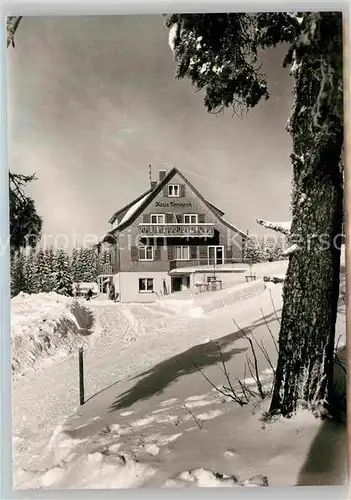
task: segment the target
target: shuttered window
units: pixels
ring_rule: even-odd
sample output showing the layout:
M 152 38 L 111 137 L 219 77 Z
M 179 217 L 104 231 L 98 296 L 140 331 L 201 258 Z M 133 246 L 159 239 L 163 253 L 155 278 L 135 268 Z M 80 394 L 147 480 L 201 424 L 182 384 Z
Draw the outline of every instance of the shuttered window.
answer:
M 154 260 L 158 261 L 161 260 L 161 246 L 160 248 L 159 246 L 154 249 Z
M 190 259 L 193 260 L 197 259 L 197 246 L 191 246 L 190 249 Z
M 150 215 L 148 214 L 143 214 L 143 223 L 148 224 L 146 223 L 150 223 Z
M 138 248 L 139 247 L 133 246 L 131 248 L 131 260 L 134 261 L 138 261 L 139 257 Z
M 205 223 L 205 214 L 199 214 L 198 217 L 198 222 L 201 224 Z
M 168 246 L 167 250 L 168 254 L 168 260 L 170 261 L 174 260 L 174 247 L 172 246 Z
M 167 213 L 166 216 L 166 223 L 170 224 L 171 223 L 175 222 L 175 217 L 173 213 Z
M 142 261 L 150 261 L 154 260 L 154 248 L 151 246 L 141 246 L 143 247 L 139 247 L 139 260 Z
M 199 246 L 199 254 L 200 260 L 207 260 L 208 254 L 207 255 L 208 250 L 206 249 L 209 247 L 205 246 Z

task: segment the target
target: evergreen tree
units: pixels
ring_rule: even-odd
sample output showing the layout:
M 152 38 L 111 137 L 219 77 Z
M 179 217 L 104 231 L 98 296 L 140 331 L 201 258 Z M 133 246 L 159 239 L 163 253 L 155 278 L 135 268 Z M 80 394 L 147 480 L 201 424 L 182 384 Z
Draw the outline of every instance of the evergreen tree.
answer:
M 11 298 L 17 295 L 21 292 L 26 292 L 26 281 L 24 267 L 25 261 L 25 257 L 23 251 L 18 251 L 13 254 L 11 261 L 11 270 L 10 274 L 11 282 Z
M 36 292 L 36 251 L 33 247 L 28 250 L 28 248 L 25 253 L 24 268 L 24 272 L 26 285 L 25 292 L 30 294 Z
M 288 247 L 287 243 L 287 239 L 284 235 L 279 235 L 275 240 L 274 260 L 276 261 L 283 260 L 287 258 L 283 253 Z
M 263 262 L 268 262 L 270 259 L 270 254 L 269 249 L 267 245 L 267 238 L 262 236 L 257 238 L 257 243 L 258 261 L 262 263 Z
M 49 291 L 47 292 L 53 291 L 54 285 L 54 274 L 56 270 L 56 257 L 54 249 L 51 246 L 48 250 L 47 248 L 45 252 L 45 257 L 47 272 L 45 288 L 45 291 Z
M 90 282 L 95 282 L 97 279 L 97 259 L 96 252 L 94 248 L 89 247 L 89 248 L 84 249 L 84 264 L 85 262 L 84 273 L 85 281 Z
M 70 270 L 72 277 L 74 283 L 77 283 L 82 280 L 80 279 L 79 266 L 79 252 L 77 248 L 73 248 L 71 255 L 70 262 Z
M 90 249 L 90 263 L 91 277 L 91 281 L 97 282 L 98 270 L 98 257 L 96 249 L 93 247 L 91 248 Z
M 278 249 L 279 243 L 278 239 L 277 239 L 273 237 L 270 236 L 266 237 L 264 242 L 265 254 L 265 260 L 269 262 L 271 262 L 279 260 L 279 256 L 278 258 L 279 253 Z
M 80 257 L 81 259 L 81 267 L 82 277 L 81 281 L 85 282 L 89 282 L 92 281 L 92 277 L 90 265 L 91 265 L 90 253 L 90 249 L 86 248 L 82 248 Z
M 331 411 L 333 406 L 333 373 L 335 329 L 339 292 L 340 246 L 334 244 L 341 234 L 343 207 L 343 175 L 340 167 L 343 142 L 343 101 L 342 12 L 306 12 L 302 13 L 218 14 L 173 14 L 167 17 L 166 27 L 170 28 L 170 42 L 177 64 L 177 77 L 190 79 L 197 88 L 205 91 L 204 104 L 211 113 L 230 107 L 237 115 L 269 97 L 266 80 L 258 60 L 258 50 L 286 43 L 288 50 L 284 65 L 290 65 L 294 80 L 294 104 L 288 128 L 293 140 L 293 185 L 291 234 L 299 238 L 301 251 L 291 253 L 284 287 L 282 316 L 279 338 L 279 355 L 270 412 L 290 416 L 296 409 L 299 402 L 304 402 L 318 414 Z M 327 238 L 330 246 L 320 244 Z
M 69 296 L 73 296 L 73 281 L 71 273 L 69 257 L 66 251 L 62 249 L 58 249 L 56 256 L 56 260 L 55 271 L 53 277 L 53 291 L 59 294 Z
M 51 275 L 49 266 L 47 260 L 46 251 L 42 248 L 36 253 L 35 268 L 35 293 L 50 292 L 50 287 Z
M 30 176 L 26 176 L 19 174 L 9 173 L 9 195 L 10 217 L 10 248 L 12 252 L 28 246 L 35 247 L 41 234 L 42 228 L 42 219 L 37 213 L 34 200 L 25 194 L 24 190 L 26 185 L 35 179 L 34 175 Z
M 260 254 L 258 246 L 258 241 L 256 237 L 248 237 L 245 241 L 244 247 L 244 251 L 243 253 L 245 262 L 247 262 L 250 266 L 252 265 L 260 262 Z

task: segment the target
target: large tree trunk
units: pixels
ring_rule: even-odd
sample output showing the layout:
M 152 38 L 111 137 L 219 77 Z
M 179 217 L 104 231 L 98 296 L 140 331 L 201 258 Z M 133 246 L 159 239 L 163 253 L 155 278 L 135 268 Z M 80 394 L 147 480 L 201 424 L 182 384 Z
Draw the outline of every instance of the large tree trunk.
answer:
M 293 217 L 291 234 L 300 249 L 291 255 L 284 287 L 281 327 L 279 338 L 279 354 L 270 412 L 290 416 L 302 401 L 317 411 L 330 408 L 333 386 L 333 360 L 337 307 L 339 291 L 340 250 L 343 206 L 343 179 L 339 164 L 343 141 L 342 112 L 342 30 L 341 15 L 337 13 L 310 13 L 304 15 L 306 24 L 304 34 L 294 48 L 293 56 L 295 60 L 295 106 L 289 128 L 293 138 L 294 189 L 292 207 Z

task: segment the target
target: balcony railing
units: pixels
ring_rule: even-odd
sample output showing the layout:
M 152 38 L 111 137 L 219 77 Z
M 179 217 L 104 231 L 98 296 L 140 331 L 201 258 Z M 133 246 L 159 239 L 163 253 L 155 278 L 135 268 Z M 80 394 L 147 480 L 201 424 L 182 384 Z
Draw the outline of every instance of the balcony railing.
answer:
M 162 237 L 214 237 L 214 223 L 189 224 L 181 223 L 166 223 L 162 224 L 146 223 L 140 223 L 139 226 L 141 235 L 149 236 Z
M 248 263 L 245 263 L 243 259 L 238 259 L 234 258 L 230 259 L 195 259 L 185 260 L 177 259 L 170 261 L 170 270 L 191 267 L 203 267 L 213 271 L 214 270 L 219 270 L 224 267 L 228 268 L 232 267 L 233 269 L 237 268 L 248 267 Z
M 98 275 L 110 275 L 115 274 L 117 273 L 117 269 L 115 265 L 111 264 L 98 264 Z

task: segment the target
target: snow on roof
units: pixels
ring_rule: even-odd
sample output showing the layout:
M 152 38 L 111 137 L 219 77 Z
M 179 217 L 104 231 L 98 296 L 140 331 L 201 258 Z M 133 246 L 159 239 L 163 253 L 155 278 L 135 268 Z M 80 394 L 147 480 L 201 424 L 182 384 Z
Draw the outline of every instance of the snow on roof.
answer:
M 181 175 L 189 185 L 194 192 L 197 193 L 212 210 L 215 211 L 220 221 L 221 221 L 230 228 L 234 231 L 240 234 L 245 237 L 248 235 L 224 219 L 223 216 L 224 212 L 204 198 L 197 191 L 191 183 L 175 168 L 174 168 L 167 172 L 167 174 L 164 178 L 158 185 L 162 184 L 166 179 L 170 178 L 173 173 L 177 173 Z M 154 190 L 149 190 L 146 194 L 132 204 L 125 214 L 119 222 L 115 221 L 112 225 L 112 230 L 118 229 L 129 221 L 136 212 L 143 204 L 147 199 L 153 195 Z
M 236 232 L 237 232 L 243 236 L 247 237 L 247 234 L 229 222 L 221 216 L 220 215 L 220 220 L 229 227 Z
M 73 287 L 76 288 L 78 287 L 82 289 L 84 288 L 84 289 L 88 288 L 87 289 L 91 288 L 92 289 L 96 289 L 97 287 L 97 283 L 95 282 L 78 282 L 73 284 Z
M 150 195 L 149 191 L 147 194 L 131 206 L 127 211 L 119 223 L 112 226 L 112 229 L 117 229 L 128 221 L 146 200 Z

